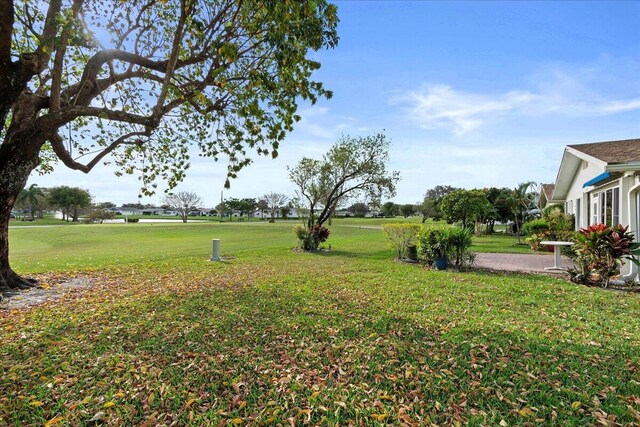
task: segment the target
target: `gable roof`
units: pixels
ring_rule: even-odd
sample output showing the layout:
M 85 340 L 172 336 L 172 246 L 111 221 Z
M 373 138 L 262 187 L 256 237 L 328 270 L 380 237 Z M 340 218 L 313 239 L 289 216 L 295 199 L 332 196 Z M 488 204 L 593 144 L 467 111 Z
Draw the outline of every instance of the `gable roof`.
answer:
M 547 201 L 552 199 L 553 192 L 555 187 L 555 184 L 542 184 L 542 194 L 544 194 L 546 198 Z
M 568 145 L 568 147 L 597 159 L 607 164 L 615 164 L 635 162 L 640 162 L 640 138 L 636 139 L 632 139 L 581 144 L 572 145 Z
M 599 142 L 584 144 L 569 145 L 565 148 L 556 180 L 552 198 L 553 202 L 564 201 L 579 168 L 583 161 L 596 165 L 603 172 L 611 173 L 629 171 L 640 171 L 640 138 L 623 140 Z

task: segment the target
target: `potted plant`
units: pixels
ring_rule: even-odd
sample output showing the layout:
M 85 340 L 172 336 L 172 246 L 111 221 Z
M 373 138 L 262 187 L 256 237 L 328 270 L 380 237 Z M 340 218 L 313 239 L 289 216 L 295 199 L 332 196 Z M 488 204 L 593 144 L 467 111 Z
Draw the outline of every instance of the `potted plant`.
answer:
M 439 270 L 446 269 L 448 264 L 449 244 L 449 235 L 448 230 L 428 227 L 423 227 L 418 236 L 418 249 L 421 255 L 427 264 L 434 267 Z
M 450 245 L 450 241 L 449 234 L 448 230 L 440 230 L 436 235 L 436 239 L 435 243 L 433 247 L 434 253 L 434 265 L 436 269 L 441 270 L 446 270 L 448 265 L 448 257 Z

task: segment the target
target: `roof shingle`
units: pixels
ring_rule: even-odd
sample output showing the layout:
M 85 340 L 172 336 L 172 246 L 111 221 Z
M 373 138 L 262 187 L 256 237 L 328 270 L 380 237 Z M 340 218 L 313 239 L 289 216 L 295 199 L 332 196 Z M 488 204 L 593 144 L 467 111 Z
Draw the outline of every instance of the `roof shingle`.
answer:
M 600 142 L 583 144 L 571 145 L 567 146 L 610 164 L 614 164 L 634 162 L 640 161 L 640 138 L 624 140 Z

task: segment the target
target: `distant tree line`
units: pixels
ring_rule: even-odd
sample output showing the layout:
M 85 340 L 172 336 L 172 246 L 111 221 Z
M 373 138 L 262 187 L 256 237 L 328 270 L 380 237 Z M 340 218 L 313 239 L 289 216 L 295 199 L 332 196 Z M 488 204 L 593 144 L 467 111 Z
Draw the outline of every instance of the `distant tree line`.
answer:
M 37 218 L 42 218 L 47 211 L 58 210 L 62 213 L 63 220 L 77 222 L 80 214 L 91 207 L 91 195 L 87 190 L 76 187 L 62 186 L 58 186 L 50 188 L 40 187 L 35 184 L 33 184 L 22 190 L 17 199 L 16 208 L 24 213 L 23 219 L 33 220 Z

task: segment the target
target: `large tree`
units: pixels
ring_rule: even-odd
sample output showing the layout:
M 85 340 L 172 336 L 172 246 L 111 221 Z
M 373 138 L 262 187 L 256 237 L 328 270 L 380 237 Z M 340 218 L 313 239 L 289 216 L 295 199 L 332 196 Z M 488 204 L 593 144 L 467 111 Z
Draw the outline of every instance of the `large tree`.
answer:
M 404 218 L 407 218 L 414 215 L 416 213 L 417 209 L 416 205 L 412 204 L 404 204 L 400 205 L 399 210 L 401 214 Z
M 62 212 L 63 220 L 69 221 L 70 217 L 73 223 L 78 221 L 78 217 L 81 211 L 90 207 L 91 203 L 91 196 L 88 191 L 77 187 L 61 186 L 51 188 L 48 192 L 48 201 L 51 206 L 58 209 Z
M 220 155 L 229 158 L 228 179 L 250 162 L 248 147 L 260 154 L 276 156 L 279 144 L 298 119 L 297 106 L 301 99 L 313 102 L 332 94 L 311 76 L 321 65 L 308 57 L 309 51 L 336 46 L 337 7 L 324 0 L 277 1 L 273 0 L 52 0 L 48 2 L 1 0 L 0 5 L 0 208 L 0 290 L 30 285 L 10 269 L 7 237 L 10 211 L 30 174 L 38 165 L 50 170 L 52 159 L 57 159 L 70 168 L 87 173 L 100 163 L 108 160 L 126 173 L 141 172 L 142 192 L 153 192 L 158 178 L 172 188 L 183 178 L 191 156 L 190 145 L 197 147 L 201 154 L 217 160 Z
M 244 198 L 240 200 L 239 209 L 240 215 L 247 215 L 247 220 L 249 219 L 251 214 L 253 214 L 255 210 L 257 207 L 257 202 L 255 198 Z
M 382 205 L 382 212 L 385 217 L 394 217 L 398 214 L 399 210 L 399 206 L 393 202 L 389 201 Z
M 445 196 L 455 191 L 461 190 L 461 189 L 447 185 L 439 185 L 427 190 L 425 194 L 422 202 L 419 207 L 419 210 L 422 216 L 422 222 L 424 223 L 428 217 L 437 220 L 442 219 L 442 213 L 440 207 L 442 201 Z
M 348 212 L 356 217 L 359 217 L 364 218 L 371 210 L 371 209 L 368 204 L 361 202 L 356 202 L 348 207 L 347 210 Z
M 399 173 L 387 171 L 390 143 L 384 134 L 378 134 L 373 136 L 353 138 L 344 137 L 331 147 L 321 160 L 304 158 L 294 167 L 288 168 L 291 181 L 297 186 L 297 197 L 308 213 L 306 227 L 308 231 L 320 227 L 329 220 L 339 203 L 346 203 L 349 199 L 358 198 L 369 200 L 379 199 L 383 196 L 390 197 L 395 196 L 395 186 L 399 179 Z
M 448 222 L 461 222 L 464 228 L 471 227 L 474 221 L 484 222 L 484 219 L 493 209 L 487 198 L 485 192 L 481 190 L 458 190 L 448 194 L 442 199 L 441 206 L 442 213 Z
M 202 203 L 201 199 L 195 192 L 178 192 L 174 194 L 169 194 L 165 196 L 163 202 L 176 211 L 185 224 L 188 220 L 189 212 L 198 208 L 198 205 Z

